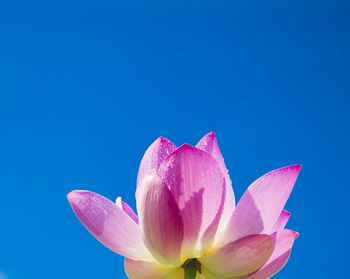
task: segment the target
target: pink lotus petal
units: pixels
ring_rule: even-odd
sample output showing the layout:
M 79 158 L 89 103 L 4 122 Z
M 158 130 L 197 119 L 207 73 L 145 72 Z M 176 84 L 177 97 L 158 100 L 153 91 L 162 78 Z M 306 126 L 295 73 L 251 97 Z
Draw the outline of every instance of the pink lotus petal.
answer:
M 214 132 L 211 132 L 206 135 L 197 143 L 196 147 L 208 153 L 215 158 L 218 163 L 221 170 L 225 178 L 226 190 L 226 196 L 225 203 L 222 216 L 220 222 L 219 226 L 218 231 L 222 231 L 226 226 L 230 218 L 235 207 L 235 199 L 231 180 L 222 155 L 219 148 Z
M 126 258 L 124 262 L 125 271 L 130 279 L 168 279 L 173 278 L 179 272 L 179 268 L 172 268 L 158 263 L 141 261 L 137 261 L 130 259 Z
M 200 258 L 199 261 L 211 272 L 223 276 L 237 277 L 249 274 L 257 270 L 266 263 L 273 251 L 274 247 L 274 238 L 265 234 L 258 234 L 256 235 L 250 235 L 228 244 L 218 249 L 214 250 Z
M 158 169 L 158 173 L 170 190 L 179 206 L 184 224 L 184 242 L 182 252 L 183 256 L 189 258 L 197 257 L 204 253 L 212 244 L 222 212 L 225 192 L 224 178 L 215 159 L 207 153 L 192 146 L 185 144 L 179 148 L 165 159 Z
M 153 261 L 153 258 L 143 243 L 141 231 L 136 223 L 122 210 L 114 203 L 102 196 L 92 192 L 75 190 L 68 194 L 68 199 L 75 213 L 84 226 L 101 242 L 106 246 L 115 252 L 127 257 L 134 259 L 149 260 Z
M 278 219 L 295 183 L 297 177 L 301 166 L 299 165 L 294 165 L 275 170 L 268 173 L 258 179 L 249 187 L 240 200 L 229 222 L 224 234 L 219 241 L 217 245 L 222 245 L 226 243 L 231 242 L 247 235 L 262 233 L 269 233 Z
M 150 174 L 143 179 L 140 185 L 140 190 L 137 201 L 137 207 L 139 215 L 140 225 L 144 235 L 146 245 L 152 254 L 158 261 L 167 265 L 177 266 L 181 266 L 181 250 L 183 239 L 183 223 L 179 209 L 172 195 L 161 179 L 154 169 Z
M 290 230 L 284 230 L 278 233 L 277 232 L 277 237 L 276 241 L 275 248 L 269 260 L 265 263 L 266 264 L 255 273 L 251 275 L 241 278 L 248 279 L 265 279 L 269 278 L 279 271 L 286 263 L 288 261 L 294 241 L 298 236 L 297 232 Z
M 145 176 L 153 169 L 157 169 L 167 156 L 171 153 L 176 150 L 176 146 L 171 142 L 167 139 L 162 137 L 159 137 L 158 139 L 151 144 L 145 153 L 141 161 L 138 174 L 137 181 L 137 185 L 139 185 L 144 176 Z
M 116 204 L 132 219 L 133 219 L 136 224 L 138 224 L 138 217 L 132 209 L 127 203 L 123 202 L 121 197 L 118 197 L 116 200 Z
M 290 217 L 291 213 L 283 209 L 279 217 L 273 227 L 271 231 L 269 232 L 271 233 L 282 230 L 284 229 Z
M 198 254 L 198 257 L 203 254 L 203 252 L 209 249 L 215 242 L 215 238 L 217 234 L 218 226 L 220 223 L 220 218 L 221 218 L 225 203 L 225 194 L 226 196 L 225 187 L 225 181 L 223 181 L 223 190 L 219 208 L 215 217 L 209 226 L 204 232 L 201 240 L 201 244 L 202 252 Z

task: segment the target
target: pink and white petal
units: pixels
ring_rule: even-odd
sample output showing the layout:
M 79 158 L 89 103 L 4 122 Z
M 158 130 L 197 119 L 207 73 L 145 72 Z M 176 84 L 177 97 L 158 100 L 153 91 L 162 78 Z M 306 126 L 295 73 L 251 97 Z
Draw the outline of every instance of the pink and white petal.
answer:
M 274 249 L 274 239 L 272 236 L 264 234 L 259 234 L 255 235 L 250 235 L 228 244 L 218 249 L 213 250 L 198 260 L 212 273 L 220 276 L 235 277 L 243 276 L 251 273 L 257 270 L 267 262 Z
M 103 244 L 115 252 L 130 258 L 140 260 L 154 260 L 144 244 L 139 226 L 122 210 L 114 203 L 102 196 L 92 192 L 77 190 L 68 194 L 68 199 L 75 213 L 83 225 Z
M 137 181 L 137 185 L 139 185 L 142 179 L 153 169 L 157 169 L 167 156 L 171 153 L 176 150 L 176 146 L 171 142 L 167 139 L 162 137 L 160 137 L 152 143 L 146 151 L 141 161 L 138 173 Z
M 286 203 L 296 180 L 301 166 L 299 165 L 293 165 L 270 172 L 261 177 L 251 184 L 240 200 L 232 215 L 227 227 L 224 233 L 217 244 L 219 246 L 238 239 L 247 235 L 262 233 L 269 233 L 278 219 L 280 214 Z
M 225 189 L 225 185 L 223 185 L 223 190 L 221 199 L 220 206 L 215 217 L 209 226 L 205 231 L 202 236 L 200 245 L 201 251 L 197 256 L 198 257 L 203 254 L 203 252 L 207 251 L 212 246 L 215 244 L 215 240 L 218 234 L 218 224 L 220 224 L 220 218 L 221 218 L 225 203 L 225 196 L 226 194 Z M 223 183 L 225 184 L 225 180 Z
M 137 207 L 139 215 L 139 220 L 141 229 L 144 235 L 144 241 L 147 247 L 154 257 L 161 263 L 176 267 L 181 265 L 181 250 L 183 239 L 183 223 L 180 211 L 172 195 L 154 169 L 141 181 L 139 195 L 137 201 Z
M 208 153 L 215 158 L 219 165 L 219 167 L 223 174 L 225 178 L 226 190 L 226 196 L 225 203 L 222 215 L 218 229 L 218 231 L 223 231 L 227 224 L 230 218 L 235 207 L 235 200 L 234 193 L 231 180 L 222 155 L 219 148 L 214 132 L 211 132 L 206 135 L 197 143 L 196 147 Z
M 165 159 L 158 169 L 158 174 L 169 188 L 179 207 L 184 224 L 184 243 L 182 249 L 182 255 L 187 258 L 193 258 L 201 256 L 211 245 L 214 239 L 215 235 L 222 211 L 225 193 L 225 189 L 224 178 L 215 159 L 207 153 L 192 146 L 184 144 Z
M 276 232 L 284 229 L 290 217 L 291 213 L 283 209 L 279 217 L 273 227 L 270 233 Z
M 127 276 L 131 279 L 173 279 L 179 271 L 179 268 L 173 268 L 153 262 L 137 261 L 131 259 L 125 258 L 124 265 Z
M 276 241 L 275 248 L 270 258 L 263 267 L 261 267 L 258 271 L 251 275 L 241 278 L 248 279 L 265 279 L 269 278 L 278 272 L 285 265 L 289 258 L 294 241 L 299 235 L 297 232 L 287 229 L 277 233 L 277 237 Z
M 117 197 L 116 202 L 117 206 L 123 210 L 134 222 L 138 224 L 138 217 L 133 210 L 127 203 L 123 202 L 121 197 Z

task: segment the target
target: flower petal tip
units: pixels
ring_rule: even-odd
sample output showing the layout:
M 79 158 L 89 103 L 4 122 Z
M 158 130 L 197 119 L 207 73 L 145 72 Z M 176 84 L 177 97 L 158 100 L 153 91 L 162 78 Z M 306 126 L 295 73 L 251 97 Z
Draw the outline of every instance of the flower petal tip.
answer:
M 189 144 L 185 143 L 186 144 L 183 144 L 175 151 L 179 151 L 189 149 L 193 149 L 191 150 L 196 149 L 195 147 Z
M 216 138 L 215 132 L 212 131 L 208 133 L 205 137 Z
M 289 166 L 289 170 L 293 173 L 294 176 L 295 174 L 295 179 L 298 177 L 300 170 L 302 166 L 301 164 L 297 164 Z
M 263 176 L 264 178 L 264 176 L 277 175 L 283 174 L 285 175 L 294 177 L 296 179 L 298 176 L 302 165 L 300 164 L 294 164 L 296 165 L 291 165 L 280 168 L 267 173 Z
M 215 146 L 216 144 L 217 146 L 216 136 L 214 132 L 210 132 L 204 136 L 197 144 L 196 147 L 200 149 L 204 150 L 210 153 L 212 152 L 213 146 L 213 142 Z M 208 150 L 208 145 L 210 146 L 210 150 Z
M 297 164 L 290 166 L 294 168 L 296 168 L 294 169 L 300 170 L 302 166 L 302 164 Z
M 75 203 L 81 196 L 82 193 L 86 191 L 82 190 L 74 190 L 67 194 L 67 198 L 69 202 L 71 205 Z
M 137 178 L 137 185 L 139 185 L 144 177 L 149 173 L 152 168 L 158 169 L 159 166 L 169 154 L 176 150 L 176 146 L 170 141 L 167 139 L 163 137 L 159 137 L 149 146 L 144 155 L 141 161 Z
M 201 150 L 196 147 L 193 146 L 189 144 L 185 143 L 186 144 L 183 144 L 173 152 L 173 154 L 177 154 L 179 153 L 188 151 L 193 152 L 205 152 Z
M 302 166 L 301 164 L 294 164 L 296 165 L 291 165 L 287 167 L 284 168 L 289 169 L 294 171 L 298 174 L 299 173 Z M 282 169 L 284 169 L 283 167 Z
M 293 164 L 295 165 L 291 165 L 284 167 L 281 168 L 276 170 L 276 171 L 281 170 L 285 170 L 289 169 L 290 170 L 294 170 L 298 172 L 299 172 L 302 166 L 301 164 Z
M 287 211 L 288 210 L 283 209 L 283 213 L 288 216 L 291 216 L 291 212 Z
M 166 138 L 161 136 L 157 138 L 156 142 L 165 143 L 171 143 L 170 140 L 169 140 Z

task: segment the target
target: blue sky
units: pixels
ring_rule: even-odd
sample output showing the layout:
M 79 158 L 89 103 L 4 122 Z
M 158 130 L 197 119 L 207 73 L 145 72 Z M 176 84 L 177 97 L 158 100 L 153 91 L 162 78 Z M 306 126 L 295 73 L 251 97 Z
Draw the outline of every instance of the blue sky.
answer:
M 236 196 L 240 197 L 249 184 L 264 173 L 289 164 L 302 163 L 303 168 L 286 207 L 292 214 L 288 227 L 300 232 L 288 264 L 275 278 L 345 278 L 348 274 L 348 248 L 350 187 L 349 177 L 350 33 L 349 1 L 230 1 L 226 0 L 178 1 L 30 1 L 2 0 L 0 6 L 0 270 L 8 279 L 57 278 L 125 278 L 122 257 L 110 251 L 94 239 L 77 220 L 66 199 L 66 194 L 73 189 L 89 189 L 114 200 L 119 195 L 135 209 L 134 194 L 138 165 L 147 147 L 159 136 L 167 137 L 179 146 L 185 142 L 193 144 L 209 131 L 215 131 L 232 180 Z

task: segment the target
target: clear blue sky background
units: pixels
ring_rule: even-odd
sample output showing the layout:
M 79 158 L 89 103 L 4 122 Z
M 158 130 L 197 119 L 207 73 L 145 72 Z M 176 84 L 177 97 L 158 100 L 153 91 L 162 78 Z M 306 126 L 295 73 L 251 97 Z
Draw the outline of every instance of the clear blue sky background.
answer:
M 286 207 L 293 214 L 288 227 L 300 232 L 288 264 L 275 278 L 346 278 L 349 273 L 349 186 L 350 24 L 350 1 L 331 0 L 237 1 L 233 0 L 169 1 L 80 1 L 76 0 L 46 1 L 1 0 L 0 6 L 0 270 L 8 279 L 125 278 L 122 257 L 110 251 L 94 239 L 77 220 L 66 199 L 66 194 L 73 189 L 89 189 L 113 199 L 120 195 L 135 208 L 134 192 L 138 165 L 146 148 L 159 136 L 167 137 L 179 145 L 185 142 L 193 144 L 209 131 L 215 131 L 229 170 L 237 197 L 241 196 L 248 185 L 265 172 L 294 163 L 303 163 L 303 169 Z

